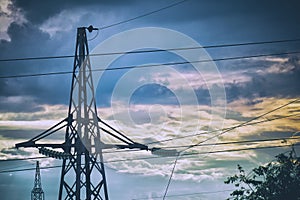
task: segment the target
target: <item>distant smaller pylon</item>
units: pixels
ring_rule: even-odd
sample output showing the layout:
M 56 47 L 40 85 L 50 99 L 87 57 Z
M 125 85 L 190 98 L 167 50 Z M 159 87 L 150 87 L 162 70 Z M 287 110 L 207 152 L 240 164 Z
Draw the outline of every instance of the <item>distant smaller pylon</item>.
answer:
M 42 200 L 46 199 L 44 197 L 44 193 L 42 189 L 41 182 L 41 178 L 39 165 L 39 161 L 37 161 L 36 164 L 36 171 L 35 175 L 34 186 L 31 192 L 31 200 Z

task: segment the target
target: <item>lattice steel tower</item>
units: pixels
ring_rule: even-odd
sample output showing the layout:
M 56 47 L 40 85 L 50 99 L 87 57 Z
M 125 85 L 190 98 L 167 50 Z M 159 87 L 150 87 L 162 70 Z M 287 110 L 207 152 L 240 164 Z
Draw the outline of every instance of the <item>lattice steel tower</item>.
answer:
M 94 91 L 90 61 L 88 56 L 89 54 L 85 26 L 77 29 L 77 37 L 71 91 L 71 95 L 68 114 L 68 125 L 66 131 L 65 141 L 66 147 L 65 152 L 69 153 L 70 155 L 69 159 L 64 159 L 62 167 L 60 188 L 59 191 L 59 199 L 63 199 L 64 195 L 68 199 L 93 199 L 108 199 L 107 187 L 102 154 L 100 139 L 100 133 L 98 123 L 96 104 L 94 95 Z
M 16 144 L 16 148 L 23 147 L 34 147 L 39 148 L 39 152 L 47 156 L 62 159 L 62 168 L 58 200 L 109 200 L 108 192 L 102 152 L 103 149 L 115 148 L 122 149 L 127 148 L 131 149 L 135 148 L 143 150 L 149 150 L 147 146 L 135 142 L 99 118 L 97 112 L 92 75 L 86 31 L 92 32 L 96 28 L 90 27 L 81 27 L 77 29 L 77 36 L 72 79 L 70 100 L 69 104 L 68 117 L 42 133 L 28 141 Z M 65 128 L 66 130 L 64 143 L 58 144 L 41 143 L 41 140 Z M 102 142 L 100 136 L 100 131 L 116 139 L 122 143 L 114 144 L 107 144 Z M 62 151 L 55 151 L 48 148 L 56 149 L 62 149 Z
M 31 200 L 44 200 L 44 193 L 42 189 L 41 182 L 41 178 L 39 165 L 39 161 L 37 161 L 36 164 L 36 171 L 35 175 L 34 186 L 31 192 Z

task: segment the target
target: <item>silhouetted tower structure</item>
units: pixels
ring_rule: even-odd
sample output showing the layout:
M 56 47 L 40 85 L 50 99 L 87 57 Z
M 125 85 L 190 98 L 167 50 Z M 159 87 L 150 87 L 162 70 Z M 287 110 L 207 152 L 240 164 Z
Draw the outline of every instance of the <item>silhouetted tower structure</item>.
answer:
M 107 186 L 103 161 L 100 139 L 100 129 L 99 129 L 94 91 L 90 61 L 88 56 L 89 52 L 86 34 L 86 28 L 82 27 L 77 29 L 77 37 L 74 64 L 71 91 L 71 95 L 68 114 L 68 124 L 65 139 L 66 146 L 67 144 L 66 152 L 70 154 L 69 159 L 64 159 L 62 167 L 60 188 L 59 191 L 59 199 L 63 199 L 64 193 L 67 195 L 67 199 L 91 199 L 108 199 Z M 98 146 L 100 149 L 95 150 Z M 103 191 L 102 195 L 99 194 Z
M 68 117 L 57 124 L 28 141 L 16 144 L 16 148 L 23 147 L 35 147 L 39 149 L 39 152 L 47 156 L 62 159 L 62 168 L 58 200 L 109 200 L 105 171 L 104 167 L 102 150 L 111 148 L 126 149 L 124 148 L 135 149 L 148 150 L 148 146 L 137 143 L 132 140 L 119 131 L 115 129 L 98 117 L 97 112 L 92 75 L 86 31 L 92 32 L 96 28 L 90 27 L 81 27 L 77 29 L 77 35 L 70 97 L 68 113 Z M 57 144 L 41 143 L 41 140 L 65 128 L 65 143 Z M 118 140 L 118 144 L 107 144 L 101 141 L 100 131 Z M 55 151 L 48 148 L 57 149 L 62 149 L 62 151 Z
M 44 193 L 42 189 L 41 180 L 40 170 L 39 165 L 39 161 L 37 161 L 36 164 L 36 170 L 35 175 L 34 186 L 31 192 L 31 200 L 44 200 Z

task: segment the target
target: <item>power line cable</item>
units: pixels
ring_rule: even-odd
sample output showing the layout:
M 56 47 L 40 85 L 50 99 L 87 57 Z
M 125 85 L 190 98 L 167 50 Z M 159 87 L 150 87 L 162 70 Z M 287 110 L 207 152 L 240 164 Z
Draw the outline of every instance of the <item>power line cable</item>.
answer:
M 219 145 L 238 144 L 248 143 L 261 142 L 271 141 L 282 140 L 295 140 L 299 138 L 297 137 L 292 137 L 294 138 L 286 137 L 283 137 L 279 138 L 273 138 L 267 139 L 253 140 L 235 141 L 225 142 L 209 144 L 200 144 L 196 146 L 206 146 L 213 145 L 217 146 Z M 44 157 L 38 157 L 22 158 L 10 159 L 0 160 L 0 163 L 4 162 L 13 161 L 31 160 L 42 159 L 50 159 L 52 158 L 42 156 Z M 105 152 L 103 153 L 105 154 L 110 153 L 131 152 L 136 150 L 121 150 L 123 151 Z M 185 145 L 183 146 L 178 146 L 160 147 L 164 149 L 172 148 L 189 147 L 190 145 L 185 146 Z M 283 116 L 279 118 L 275 118 L 278 119 L 287 117 L 291 117 L 289 116 Z M 262 120 L 264 121 L 259 121 L 259 123 L 263 123 L 267 120 Z M 195 135 L 190 135 L 190 137 L 194 136 Z M 297 133 L 299 132 L 295 132 L 293 135 Z M 271 119 L 274 120 L 276 119 Z
M 220 153 L 233 152 L 243 151 L 252 150 L 258 150 L 274 148 L 282 148 L 289 147 L 292 145 L 275 145 L 271 146 L 256 147 L 248 148 L 242 148 L 236 149 L 222 150 L 214 151 L 200 152 L 196 152 L 186 153 L 180 156 L 182 157 L 186 157 L 198 155 L 203 155 Z M 121 159 L 116 160 L 106 161 L 102 162 L 105 164 L 110 163 L 121 162 L 125 162 L 143 160 L 148 160 L 162 158 L 160 157 L 142 157 L 140 158 Z M 35 168 L 28 168 L 26 169 L 8 170 L 6 170 L 0 171 L 0 175 L 2 173 L 6 173 L 19 172 L 26 171 L 35 170 Z M 62 166 L 60 165 L 57 165 L 53 166 L 41 167 L 41 169 L 47 169 L 58 168 Z M 299 146 L 300 144 L 300 143 L 296 143 L 298 144 L 292 144 L 295 146 Z M 168 157 L 175 157 L 173 156 L 165 156 Z
M 228 129 L 218 134 L 196 144 L 191 145 L 184 150 L 181 151 L 176 157 L 175 163 L 174 168 L 172 171 L 171 178 L 174 173 L 177 161 L 176 161 L 179 157 L 179 155 L 182 156 L 187 156 L 199 154 L 207 154 L 224 152 L 224 150 L 219 151 L 203 152 L 191 153 L 187 153 L 183 154 L 183 152 L 198 145 L 227 132 L 231 130 L 233 130 L 246 124 L 248 124 L 247 123 L 260 118 L 266 115 L 283 108 L 289 105 L 298 101 L 300 100 L 298 99 L 291 101 L 286 104 L 283 105 L 262 114 L 247 121 L 236 126 L 234 126 L 230 129 Z M 104 163 L 120 162 L 125 161 L 141 160 L 141 159 L 145 160 L 150 158 L 138 158 L 136 159 L 131 159 L 117 160 L 105 162 Z M 285 147 L 281 145 L 280 146 L 258 147 L 249 148 L 239 149 L 240 150 L 249 150 L 266 148 Z M 165 194 L 166 195 L 170 184 L 172 179 L 170 178 L 168 182 L 167 188 Z M 237 151 L 237 149 L 233 149 L 229 150 L 225 150 L 225 152 L 228 152 Z M 8 170 L 4 171 L 0 171 L 0 173 L 4 172 L 8 172 Z M 300 145 L 300 143 L 298 143 L 294 145 Z M 287 146 L 291 146 L 289 145 L 284 145 Z M 173 156 L 168 156 L 171 157 Z
M 159 140 L 154 142 L 146 143 L 144 144 L 147 145 L 161 143 L 176 140 L 191 137 L 197 137 L 195 136 L 205 135 L 216 132 L 224 131 L 232 128 L 236 126 L 237 125 L 225 128 L 209 131 L 201 132 L 201 133 L 183 136 L 175 137 L 169 139 Z M 270 122 L 275 120 L 287 118 L 300 116 L 299 112 L 295 114 L 293 114 L 284 116 L 280 116 L 263 120 L 255 122 L 245 124 L 245 125 L 239 127 L 241 127 L 255 125 L 267 122 Z M 117 153 L 123 152 L 127 152 L 142 151 L 140 150 L 121 150 L 116 152 L 119 152 Z M 176 148 L 176 146 L 168 146 L 163 146 L 162 149 L 172 148 Z M 196 146 L 200 146 L 213 145 L 215 144 L 200 144 Z M 104 151 L 105 154 L 110 153 L 115 153 L 115 151 L 113 152 L 109 151 L 111 152 Z M 289 139 L 287 138 L 277 138 L 280 140 L 285 139 Z M 191 145 L 186 145 L 188 146 L 177 146 L 178 147 L 187 147 Z M 260 141 L 258 140 L 251 140 L 251 142 Z M 299 132 L 295 132 L 294 134 L 298 133 Z M 250 143 L 250 140 L 249 141 Z
M 187 196 L 191 196 L 198 195 L 196 196 L 208 194 L 220 193 L 232 191 L 233 190 L 221 190 L 219 191 L 206 191 L 195 193 L 188 193 L 178 194 L 168 195 L 165 197 L 176 197 Z M 151 199 L 160 199 L 164 197 L 162 196 L 153 196 L 155 197 L 151 197 Z M 147 197 L 145 198 L 135 198 L 131 200 L 139 200 L 150 199 Z
M 205 154 L 205 155 L 219 153 L 235 152 L 238 151 L 255 150 L 262 149 L 279 148 L 285 147 L 296 146 L 300 145 L 300 143 L 296 143 L 298 144 L 287 145 L 269 146 L 257 147 L 247 148 L 233 149 L 225 150 L 211 151 L 205 152 L 191 153 L 187 153 L 180 155 L 180 157 L 183 157 L 196 155 Z M 167 194 L 172 178 L 175 171 L 175 166 L 176 168 L 177 161 L 179 158 L 179 154 L 178 156 L 176 156 L 173 168 L 172 169 L 172 173 L 171 171 L 170 177 L 167 184 L 166 189 L 164 193 L 163 200 L 167 195 Z M 172 156 L 167 156 L 170 157 L 174 157 Z
M 298 135 L 297 137 L 284 137 L 278 138 L 260 139 L 254 140 L 234 141 L 216 143 L 202 144 L 196 145 L 199 146 L 222 145 L 235 144 L 243 143 L 264 142 L 268 141 L 285 140 L 293 140 L 298 139 Z M 207 134 L 215 132 L 218 132 L 233 128 L 234 126 L 223 129 L 220 129 L 212 131 L 205 132 L 203 133 L 190 135 L 164 140 L 157 141 L 150 144 L 169 141 L 190 137 L 193 137 L 198 136 L 203 134 Z M 259 122 L 249 123 L 242 126 L 245 126 L 254 125 L 262 123 L 280 119 L 296 116 L 299 116 L 300 114 L 294 114 L 292 115 L 282 116 L 270 119 L 258 121 Z M 21 158 L 7 159 L 0 160 L 0 162 L 15 161 L 31 160 L 40 159 L 51 159 L 53 158 L 42 156 L 38 156 L 40 157 Z M 126 153 L 136 151 L 142 151 L 140 150 L 121 150 L 119 151 L 106 151 L 102 152 L 105 154 L 112 153 L 120 153 L 124 152 Z M 184 145 L 180 146 L 166 146 L 160 147 L 164 149 L 173 148 L 188 147 L 191 145 Z M 295 132 L 294 134 L 298 133 L 299 132 Z
M 300 144 L 300 143 L 295 143 L 297 144 L 277 145 L 270 146 L 252 147 L 242 148 L 236 149 L 218 150 L 214 151 L 198 152 L 192 152 L 181 154 L 181 157 L 188 157 L 198 155 L 204 155 L 220 153 L 233 152 L 239 151 L 254 150 L 266 149 L 273 148 L 280 148 L 289 147 L 293 145 L 295 146 L 299 146 Z M 108 163 L 123 162 L 134 161 L 143 160 L 147 160 L 158 159 L 162 157 L 141 157 L 139 158 L 122 159 L 116 160 L 104 161 L 104 163 Z M 165 157 L 169 157 L 170 158 L 175 157 L 177 156 L 171 155 L 167 156 L 163 156 Z
M 30 160 L 43 159 L 47 158 L 48 159 L 52 159 L 50 157 L 42 156 L 38 156 L 36 157 L 22 158 L 18 158 L 4 159 L 0 160 L 0 164 L 1 163 L 9 161 L 21 161 Z
M 296 100 L 293 100 L 281 106 L 275 108 L 269 111 L 258 116 L 248 120 L 247 121 L 240 124 L 236 126 L 234 126 L 231 128 L 221 132 L 200 142 L 199 142 L 194 145 L 192 145 L 185 150 L 192 148 L 197 145 L 205 142 L 220 136 L 232 130 L 236 129 L 249 123 L 253 121 L 263 117 L 271 113 L 281 109 L 287 106 L 299 101 L 299 99 L 294 99 Z
M 271 44 L 278 43 L 295 42 L 299 42 L 300 40 L 300 39 L 284 39 L 282 40 L 261 41 L 255 42 L 237 43 L 229 44 L 209 45 L 205 46 L 189 47 L 169 48 L 165 49 L 161 49 L 141 50 L 132 51 L 114 52 L 110 52 L 94 54 L 89 54 L 90 57 L 106 56 L 115 55 L 131 54 L 150 53 L 160 52 L 171 51 L 182 51 L 189 50 L 202 49 L 219 48 L 234 47 L 243 46 L 254 45 Z M 60 56 L 50 56 L 32 57 L 16 58 L 0 59 L 0 62 L 21 61 L 36 60 L 61 59 L 64 58 L 74 58 L 74 55 L 64 55 Z
M 255 143 L 257 144 L 265 142 L 278 141 L 283 140 L 281 141 L 298 140 L 300 139 L 300 136 L 295 136 L 297 137 L 288 137 L 274 138 L 264 139 L 250 140 L 234 141 L 222 142 L 216 143 L 212 143 L 200 144 L 196 146 L 217 146 L 235 144 L 242 144 Z M 4 162 L 15 161 L 35 160 L 38 159 L 54 159 L 50 157 L 40 156 L 38 157 L 20 158 L 19 158 L 0 160 L 0 164 Z M 191 145 L 183 145 L 181 146 L 171 146 L 161 147 L 162 149 L 177 148 L 188 147 Z M 128 150 L 126 151 L 121 151 L 107 152 L 103 152 L 104 154 L 111 153 L 130 152 L 134 151 L 132 150 Z M 300 131 L 296 132 L 297 133 Z
M 176 156 L 173 167 L 171 173 L 170 177 L 169 177 L 167 185 L 162 199 L 165 200 L 165 199 L 167 195 L 168 190 L 173 176 L 175 169 L 175 168 L 177 164 L 178 159 L 180 154 Z
M 211 62 L 215 61 L 216 62 L 232 60 L 236 60 L 254 58 L 262 57 L 275 56 L 298 54 L 300 53 L 300 51 L 294 51 L 292 52 L 275 53 L 269 54 L 265 54 L 249 55 L 245 56 L 227 57 L 223 58 L 209 59 L 194 61 L 173 62 L 161 63 L 157 64 L 139 65 L 125 66 L 121 67 L 117 67 L 105 69 L 101 69 L 97 68 L 90 71 L 111 71 L 128 69 L 139 68 L 146 68 L 162 66 L 173 66 L 186 64 L 199 63 Z M 54 72 L 40 73 L 32 74 L 14 75 L 0 76 L 0 79 L 17 78 L 37 77 L 38 76 L 59 75 L 70 74 L 74 73 L 71 71 L 63 71 L 59 72 Z
M 249 123 L 253 121 L 263 117 L 271 113 L 281 109 L 285 107 L 298 101 L 299 101 L 299 99 L 295 99 L 285 104 L 275 108 L 256 117 L 250 119 L 238 125 L 223 131 L 213 136 L 209 137 L 208 138 L 193 145 L 191 145 L 187 147 L 179 152 L 175 159 L 174 164 L 166 187 L 163 199 L 164 200 L 166 195 L 167 195 L 169 187 L 171 183 L 172 178 L 176 167 L 177 161 L 183 153 L 187 150 L 197 146 L 198 145 L 203 143 L 220 136 L 232 130 L 236 129 Z
M 224 145 L 239 144 L 243 144 L 250 145 L 247 143 L 255 143 L 255 144 L 268 142 L 275 141 L 295 140 L 299 140 L 300 138 L 300 136 L 295 136 L 297 137 L 285 137 L 277 138 L 261 139 L 251 140 L 233 141 L 226 142 L 212 143 L 208 143 L 195 145 L 198 147 L 207 146 L 219 146 Z M 180 145 L 178 146 L 171 146 L 161 147 L 162 149 L 177 148 L 189 147 L 191 145 Z M 299 132 L 298 130 L 297 134 Z
M 170 8 L 176 6 L 185 2 L 189 0 L 182 0 L 184 1 L 179 1 L 174 3 L 158 9 L 156 10 L 150 11 L 152 12 L 145 13 L 141 15 L 131 18 L 125 20 L 112 24 L 105 26 L 99 28 L 99 30 L 103 30 L 109 28 L 119 25 L 130 22 L 131 21 L 139 19 L 153 14 Z
M 176 140 L 190 137 L 194 137 L 206 134 L 208 134 L 223 131 L 225 131 L 234 127 L 236 126 L 232 126 L 230 127 L 225 128 L 209 131 L 207 131 L 196 134 L 189 135 L 183 136 L 174 137 L 169 139 L 159 140 L 154 142 L 146 143 L 146 145 L 160 143 Z M 260 124 L 266 122 L 274 121 L 275 120 L 287 118 L 291 117 L 300 116 L 300 114 L 291 114 L 293 115 L 281 116 L 270 119 L 263 120 L 255 122 L 245 124 L 242 126 L 240 127 L 255 125 Z
M 99 30 L 103 30 L 106 29 L 132 21 L 157 13 L 162 11 L 173 7 L 188 1 L 189 0 L 182 0 L 163 7 L 137 16 L 135 17 L 124 20 L 123 20 L 119 22 L 104 26 L 100 27 Z M 54 56 L 36 57 L 21 58 L 7 59 L 0 59 L 0 62 L 6 61 L 10 61 L 33 60 L 50 59 L 67 58 L 71 58 L 75 56 L 73 55 L 67 55 L 65 56 Z M 98 31 L 97 33 L 96 37 L 98 35 Z M 122 53 L 118 53 L 116 54 L 120 54 Z M 115 54 L 114 52 L 113 54 Z M 106 55 L 108 55 L 107 53 Z

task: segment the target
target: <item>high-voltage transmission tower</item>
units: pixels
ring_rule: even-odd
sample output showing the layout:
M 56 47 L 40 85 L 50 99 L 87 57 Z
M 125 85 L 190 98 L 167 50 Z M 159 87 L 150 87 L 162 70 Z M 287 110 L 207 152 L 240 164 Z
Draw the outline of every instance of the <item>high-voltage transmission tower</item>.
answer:
M 147 146 L 135 142 L 119 131 L 115 129 L 98 117 L 94 91 L 91 67 L 91 63 L 89 57 L 89 50 L 87 41 L 86 30 L 90 32 L 97 29 L 90 26 L 88 27 L 81 27 L 77 29 L 77 36 L 73 70 L 70 99 L 69 103 L 68 116 L 57 124 L 28 141 L 16 144 L 16 148 L 23 147 L 34 147 L 39 149 L 39 152 L 47 156 L 62 159 L 62 167 L 59 191 L 58 200 L 109 200 L 102 150 L 111 148 L 126 149 L 124 148 L 134 149 L 149 150 Z M 57 144 L 42 142 L 41 140 L 63 129 L 65 129 L 65 139 L 63 143 Z M 105 133 L 118 140 L 118 144 L 110 144 L 104 143 L 101 139 L 101 135 Z
M 42 189 L 41 180 L 40 170 L 39 165 L 39 161 L 37 161 L 36 164 L 36 170 L 35 175 L 34 186 L 31 192 L 31 200 L 44 200 L 44 193 Z

